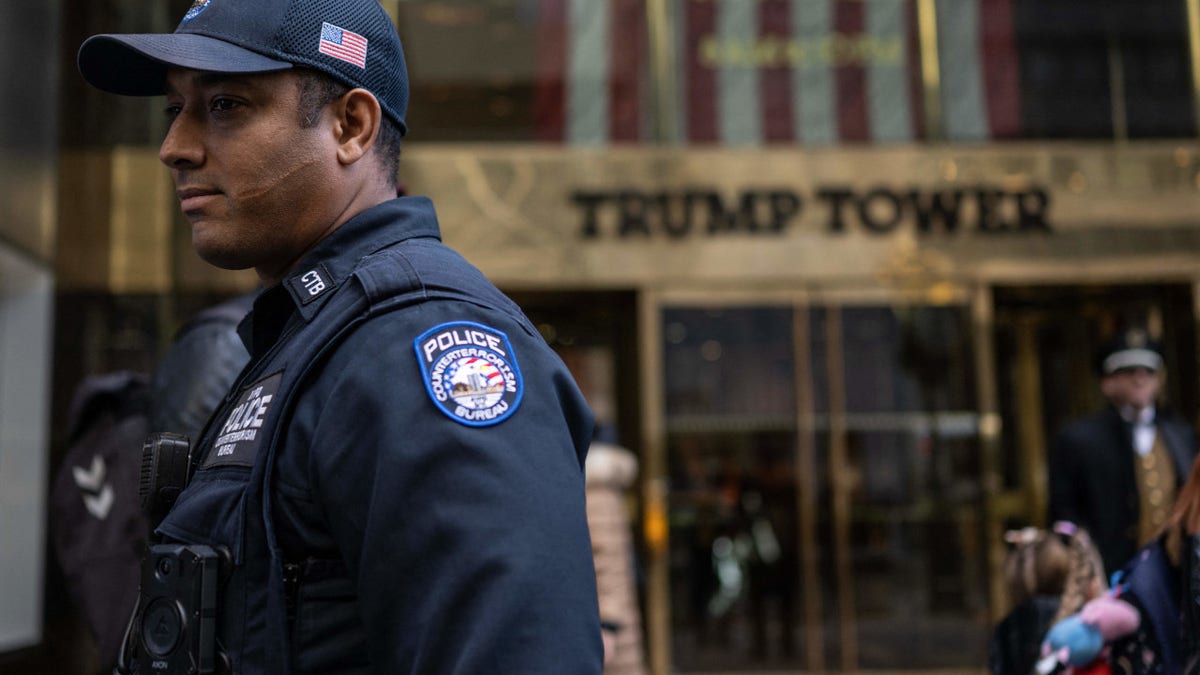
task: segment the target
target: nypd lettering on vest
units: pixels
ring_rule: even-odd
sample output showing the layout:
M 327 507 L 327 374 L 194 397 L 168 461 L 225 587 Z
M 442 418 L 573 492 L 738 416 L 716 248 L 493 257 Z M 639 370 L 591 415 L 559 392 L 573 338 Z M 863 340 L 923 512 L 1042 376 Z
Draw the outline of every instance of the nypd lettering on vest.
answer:
M 428 394 L 439 409 L 454 421 L 471 426 L 486 426 L 499 423 L 514 413 L 523 396 L 523 384 L 515 355 L 507 336 L 499 330 L 472 322 L 451 322 L 434 327 L 416 339 L 414 345 Z

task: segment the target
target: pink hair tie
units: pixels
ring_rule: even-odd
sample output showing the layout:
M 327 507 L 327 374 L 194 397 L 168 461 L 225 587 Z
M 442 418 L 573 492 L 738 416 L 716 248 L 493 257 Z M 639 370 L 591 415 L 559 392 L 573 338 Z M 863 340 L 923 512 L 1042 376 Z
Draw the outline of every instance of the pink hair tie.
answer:
M 1078 530 L 1078 526 L 1072 522 L 1063 520 L 1055 522 L 1052 527 L 1054 532 L 1067 536 L 1074 536 Z

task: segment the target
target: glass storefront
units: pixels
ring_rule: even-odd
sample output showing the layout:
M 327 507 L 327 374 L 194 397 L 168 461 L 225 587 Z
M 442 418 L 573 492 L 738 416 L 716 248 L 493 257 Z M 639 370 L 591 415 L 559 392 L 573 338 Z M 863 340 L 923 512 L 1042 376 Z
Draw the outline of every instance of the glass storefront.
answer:
M 831 305 L 816 307 L 673 307 L 663 310 L 664 378 L 670 495 L 673 662 L 684 671 L 745 671 L 758 668 L 817 669 L 964 667 L 983 662 L 988 621 L 982 532 L 983 506 L 969 337 L 964 312 L 958 307 Z

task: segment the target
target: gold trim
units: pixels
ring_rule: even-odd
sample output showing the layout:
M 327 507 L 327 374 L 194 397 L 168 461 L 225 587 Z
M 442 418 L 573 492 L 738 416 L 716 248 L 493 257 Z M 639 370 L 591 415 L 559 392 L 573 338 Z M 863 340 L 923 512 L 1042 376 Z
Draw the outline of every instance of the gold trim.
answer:
M 1003 537 L 1005 518 L 1013 512 L 1011 502 L 1003 492 L 999 467 L 1001 447 L 1001 428 L 999 411 L 997 375 L 995 368 L 994 323 L 994 298 L 990 287 L 981 285 L 976 287 L 972 303 L 973 348 L 975 361 L 976 387 L 981 424 L 979 441 L 981 456 L 981 479 L 985 504 L 984 530 L 989 604 L 993 621 L 998 621 L 1006 611 L 1007 595 L 1003 572 L 1005 551 Z
M 810 306 L 806 300 L 799 298 L 793 303 L 793 350 L 797 424 L 795 473 L 794 479 L 799 491 L 797 502 L 797 515 L 800 534 L 797 555 L 801 563 L 800 573 L 804 596 L 804 624 L 806 665 L 809 671 L 822 672 L 825 664 L 824 621 L 822 613 L 822 589 L 818 554 L 819 548 L 817 532 L 817 496 L 818 492 L 812 379 L 809 365 L 811 356 L 809 347 L 811 343 L 809 317 Z
M 661 297 L 645 291 L 637 296 L 641 390 L 647 394 L 642 399 L 642 430 L 643 466 L 640 472 L 643 495 L 648 509 L 660 509 L 663 516 L 670 505 L 666 479 L 667 472 L 665 416 L 662 375 Z M 654 675 L 667 675 L 671 670 L 671 620 L 670 603 L 669 528 L 664 536 L 647 555 L 646 615 L 647 647 L 650 672 Z
M 1192 81 L 1195 119 L 1197 126 L 1196 132 L 1200 135 L 1200 0 L 1185 0 L 1187 15 L 1187 20 Z
M 979 433 L 982 438 L 998 439 L 1003 429 L 1002 418 L 998 413 L 994 412 L 988 413 L 981 413 L 979 423 Z
M 832 287 L 815 283 L 805 285 L 801 292 L 804 302 L 815 305 L 836 304 L 850 306 L 893 305 L 897 306 L 954 305 L 967 305 L 971 300 L 970 286 L 955 285 L 949 295 L 936 297 L 942 302 L 932 303 L 930 294 L 922 288 L 914 290 L 880 285 L 873 279 L 865 278 L 859 283 L 848 284 L 842 287 Z M 685 285 L 661 286 L 656 289 L 665 303 L 676 304 L 703 303 L 707 306 L 720 307 L 739 307 L 747 304 L 766 303 L 785 305 L 796 301 L 798 291 L 796 283 L 761 285 L 748 284 L 745 288 L 731 288 L 726 284 L 692 282 Z
M 674 39 L 672 31 L 671 13 L 668 6 L 669 0 L 647 0 L 646 5 L 649 48 L 651 63 L 651 90 L 653 94 L 654 114 L 653 112 L 654 134 L 652 140 L 661 143 L 672 143 L 678 140 L 676 125 L 677 106 L 674 61 Z
M 944 139 L 944 134 L 940 96 L 940 65 L 938 49 L 938 37 L 936 7 L 936 0 L 917 0 L 918 36 L 920 44 L 922 82 L 925 105 L 925 128 L 928 141 L 939 141 Z

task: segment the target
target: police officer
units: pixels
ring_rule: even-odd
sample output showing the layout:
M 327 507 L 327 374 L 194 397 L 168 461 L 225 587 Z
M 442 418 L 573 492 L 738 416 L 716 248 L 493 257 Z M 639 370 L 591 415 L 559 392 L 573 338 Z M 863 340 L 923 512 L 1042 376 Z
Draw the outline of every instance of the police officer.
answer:
M 396 30 L 376 0 L 195 0 L 173 34 L 94 35 L 82 45 L 77 62 L 84 77 L 98 88 L 124 95 L 165 95 L 170 124 L 160 149 L 200 256 L 220 268 L 256 270 L 264 287 L 239 330 L 252 358 L 194 445 L 190 480 L 154 533 L 175 555 L 145 563 L 140 616 L 130 627 L 135 672 L 180 672 L 198 668 L 189 650 L 203 649 L 214 622 L 216 658 L 199 667 L 243 673 L 466 673 L 582 675 L 601 671 L 602 652 L 594 573 L 585 514 L 583 464 L 593 418 L 568 372 L 517 307 L 440 239 L 436 213 L 426 197 L 396 197 L 395 175 L 408 98 L 406 67 Z M 204 584 L 166 583 L 179 568 L 195 570 L 211 549 L 223 555 L 214 609 L 205 605 L 211 574 L 195 572 Z M 145 597 L 160 583 L 172 597 Z

